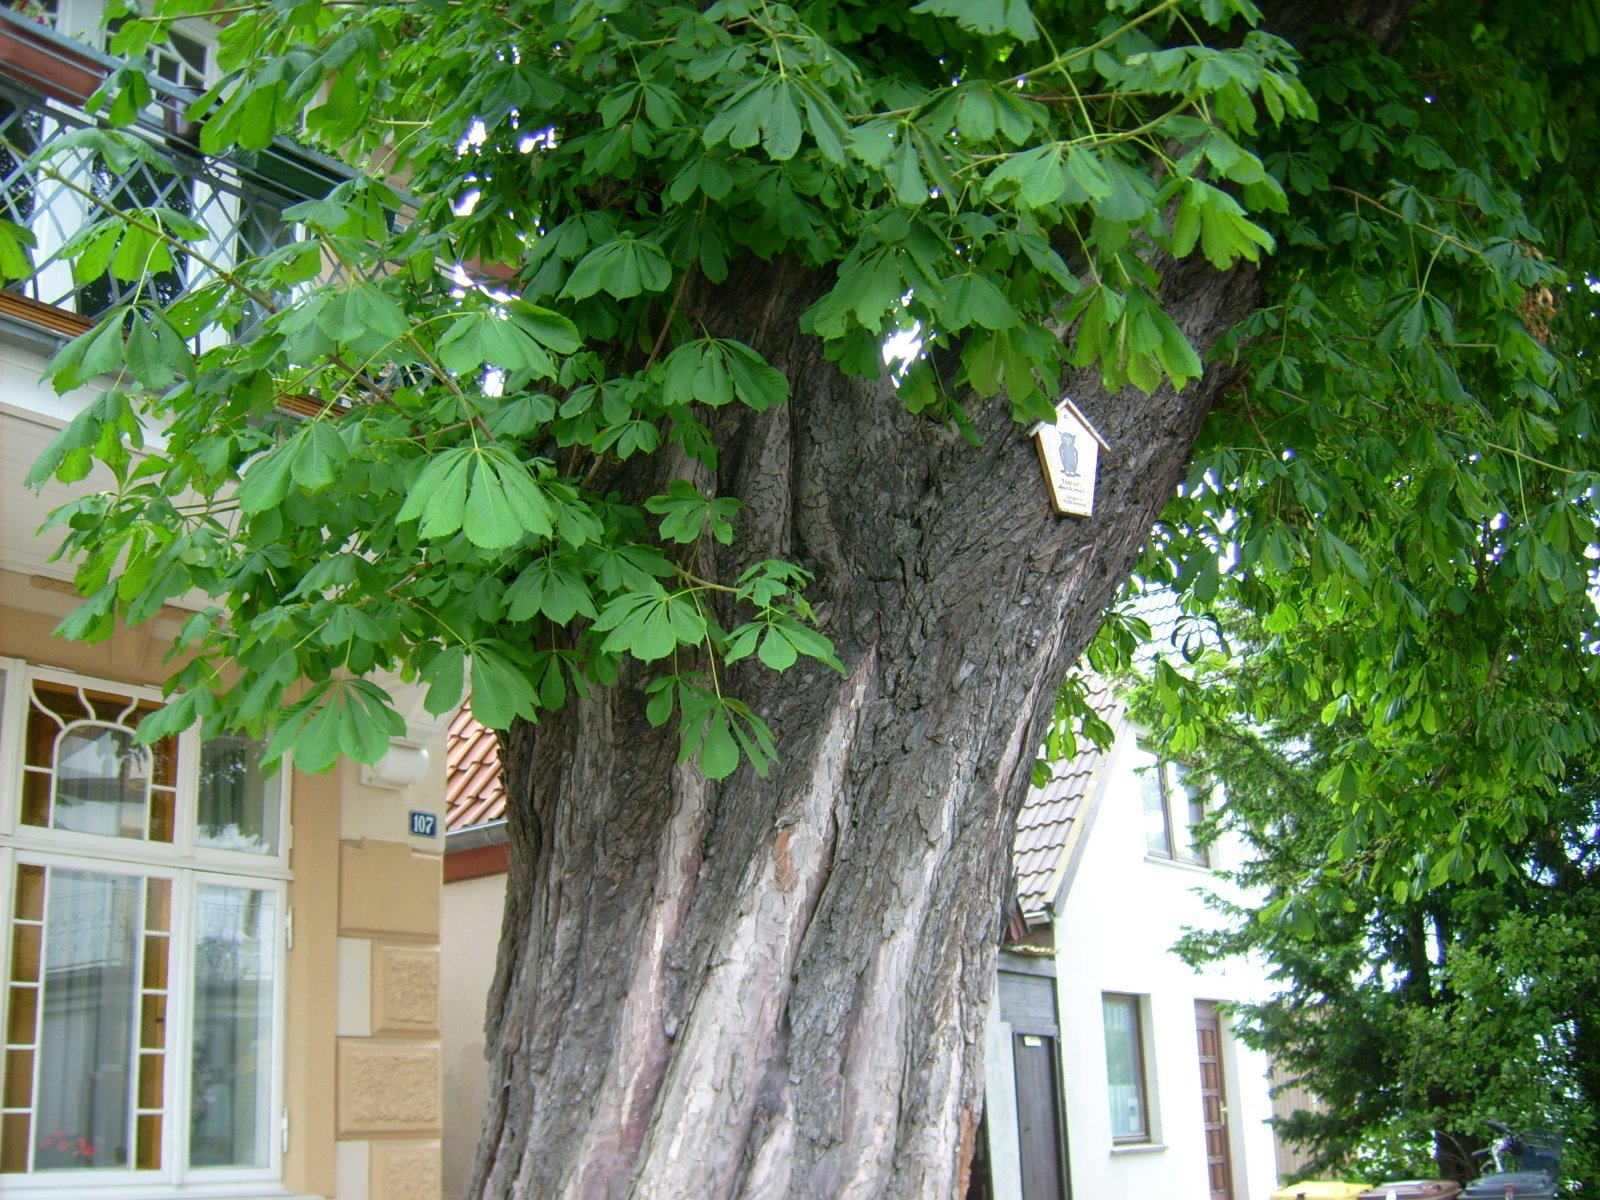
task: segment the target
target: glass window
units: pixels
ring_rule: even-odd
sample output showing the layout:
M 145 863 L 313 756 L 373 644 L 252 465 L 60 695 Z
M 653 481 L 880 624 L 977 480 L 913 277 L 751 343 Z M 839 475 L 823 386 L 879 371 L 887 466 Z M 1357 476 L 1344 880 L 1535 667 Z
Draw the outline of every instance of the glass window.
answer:
M 138 1127 L 135 1081 L 145 1068 L 143 1049 L 133 1043 L 134 1020 L 146 979 L 165 978 L 169 938 L 164 934 L 152 942 L 144 936 L 142 892 L 147 881 L 135 877 L 35 866 L 42 878 L 41 966 L 31 1009 L 39 1015 L 33 1029 L 17 1019 L 15 1031 L 35 1053 L 33 1170 L 127 1168 L 135 1157 L 142 1163 L 156 1157 L 156 1146 L 143 1141 L 149 1131 Z M 23 1169 L 21 1164 L 6 1163 L 7 1170 Z
M 1103 1009 L 1112 1137 L 1114 1142 L 1142 1142 L 1151 1140 L 1145 1077 L 1140 996 L 1107 993 L 1103 995 Z
M 267 778 L 261 771 L 262 744 L 240 737 L 224 737 L 205 742 L 200 749 L 200 773 L 198 791 L 197 846 L 276 856 L 281 819 L 280 774 Z
M 196 897 L 192 1095 L 189 1143 L 191 1166 L 267 1166 L 269 1153 L 270 1073 L 265 1068 L 272 1060 L 272 1012 L 276 919 L 275 896 L 257 890 L 203 884 Z
M 1198 830 L 1206 815 L 1204 797 L 1188 787 L 1186 770 L 1177 763 L 1161 759 L 1141 748 L 1139 752 L 1144 761 L 1136 770 L 1139 776 L 1147 853 L 1152 856 L 1177 860 L 1203 866 L 1210 866 L 1209 849 L 1199 842 Z
M 175 739 L 169 738 L 149 748 L 136 743 L 133 738 L 140 719 L 161 707 L 157 702 L 36 678 L 28 690 L 22 779 L 22 824 L 108 836 L 171 842 L 176 779 Z
M 285 864 L 281 853 L 284 806 L 280 781 L 262 777 L 259 745 L 236 737 L 202 743 L 194 731 L 142 746 L 135 739 L 137 725 L 161 703 L 143 691 L 11 666 L 22 676 L 9 704 L 0 686 L 0 731 L 20 717 L 19 761 L 6 763 L 16 810 L 5 823 L 17 832 L 0 851 L 8 876 L 0 895 L 8 978 L 0 992 L 0 1174 L 56 1179 L 73 1172 L 92 1173 L 96 1190 L 118 1180 L 173 1183 L 197 1178 L 262 1177 L 276 1166 L 271 1128 L 276 1096 Z
M 1153 760 L 1143 769 L 1140 778 L 1147 854 L 1162 857 L 1173 857 L 1171 831 L 1167 807 L 1162 764 Z

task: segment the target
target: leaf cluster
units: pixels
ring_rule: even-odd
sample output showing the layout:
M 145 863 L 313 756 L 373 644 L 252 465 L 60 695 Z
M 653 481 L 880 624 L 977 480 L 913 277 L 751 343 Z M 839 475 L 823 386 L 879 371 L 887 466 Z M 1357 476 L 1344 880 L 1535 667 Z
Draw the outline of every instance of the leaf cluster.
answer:
M 281 155 L 296 136 L 352 165 L 349 179 L 282 212 L 297 237 L 261 258 L 240 257 L 181 215 L 85 197 L 95 217 L 71 244 L 84 273 L 107 271 L 135 286 L 50 365 L 55 387 L 110 386 L 53 444 L 33 475 L 76 480 L 101 461 L 115 483 L 57 514 L 86 604 L 63 631 L 93 639 L 185 596 L 205 607 L 179 638 L 167 727 L 196 719 L 263 732 L 316 768 L 340 752 L 370 759 L 398 718 L 382 693 L 352 682 L 384 672 L 425 683 L 430 711 L 448 712 L 469 682 L 475 715 L 496 729 L 562 706 L 577 688 L 612 685 L 630 660 L 652 671 L 650 719 L 677 722 L 682 750 L 713 777 L 772 760 L 771 732 L 723 688 L 727 665 L 749 657 L 780 671 L 805 658 L 843 669 L 805 600 L 802 564 L 741 561 L 730 578 L 708 569 L 738 547 L 739 501 L 716 492 L 718 412 L 785 404 L 793 386 L 762 349 L 704 324 L 713 289 L 790 263 L 824 283 L 799 323 L 847 373 L 880 375 L 887 335 L 915 328 L 925 349 L 899 381 L 904 404 L 966 428 L 965 406 L 1002 395 L 1020 419 L 1049 415 L 1063 369 L 1095 363 L 1110 386 L 1180 386 L 1199 375 L 1200 358 L 1157 298 L 1162 262 L 1201 253 L 1217 267 L 1256 261 L 1276 244 L 1258 220 L 1288 195 L 1250 143 L 1262 130 L 1312 115 L 1288 45 L 1257 29 L 1250 0 L 960 4 L 932 0 L 889 15 L 859 4 L 631 4 L 616 0 L 291 2 L 232 5 L 220 34 L 221 80 L 189 108 L 207 156 Z M 133 58 L 102 96 L 108 126 L 38 152 L 40 170 L 87 152 L 111 168 L 158 155 L 134 123 L 150 90 L 139 63 L 177 19 L 209 13 L 206 0 L 156 0 L 125 12 L 112 44 Z M 138 284 L 182 262 L 189 287 L 173 300 Z M 0 267 L 25 259 L 0 231 Z
M 1263 162 L 1290 194 L 1262 307 L 1231 333 L 1226 349 L 1239 373 L 1206 427 L 1186 483 L 1152 535 L 1144 579 L 1179 590 L 1191 612 L 1222 611 L 1248 631 L 1249 666 L 1197 683 L 1175 669 L 1162 675 L 1162 718 L 1185 750 L 1225 717 L 1263 726 L 1343 731 L 1326 749 L 1316 789 L 1340 819 L 1328 835 L 1329 877 L 1388 889 L 1398 902 L 1485 873 L 1503 882 L 1516 868 L 1506 849 L 1546 821 L 1570 768 L 1597 747 L 1596 483 L 1595 320 L 1589 298 L 1596 264 L 1593 163 L 1569 150 L 1593 134 L 1592 72 L 1547 49 L 1548 29 L 1483 5 L 1484 25 L 1460 24 L 1452 5 L 1419 6 L 1394 53 L 1350 34 L 1309 45 L 1301 78 L 1324 117 L 1263 149 Z

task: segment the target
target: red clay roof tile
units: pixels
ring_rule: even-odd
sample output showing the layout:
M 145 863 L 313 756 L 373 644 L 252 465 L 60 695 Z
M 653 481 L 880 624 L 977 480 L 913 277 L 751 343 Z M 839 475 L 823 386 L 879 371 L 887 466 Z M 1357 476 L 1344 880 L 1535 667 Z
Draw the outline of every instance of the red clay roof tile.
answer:
M 502 819 L 505 811 L 505 796 L 498 755 L 499 747 L 496 735 L 473 719 L 468 706 L 463 705 L 451 721 L 447 737 L 447 762 L 445 823 L 447 832 Z

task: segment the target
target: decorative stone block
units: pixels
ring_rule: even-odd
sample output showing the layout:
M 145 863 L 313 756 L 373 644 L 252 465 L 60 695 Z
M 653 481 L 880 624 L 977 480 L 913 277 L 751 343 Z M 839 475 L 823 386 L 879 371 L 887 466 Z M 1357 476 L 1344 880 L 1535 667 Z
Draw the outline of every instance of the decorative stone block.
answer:
M 439 991 L 439 953 L 437 948 L 376 943 L 373 947 L 372 1009 L 371 1021 L 373 1032 L 380 1034 L 425 1034 L 437 1036 L 440 1022 Z
M 441 868 L 438 856 L 415 853 L 404 843 L 365 839 L 340 844 L 339 914 L 340 934 L 425 941 L 438 941 Z
M 370 1200 L 441 1200 L 441 1147 L 439 1142 L 378 1142 L 371 1145 Z
M 399 1042 L 374 1039 L 341 1039 L 338 1045 L 337 1096 L 338 1136 L 342 1138 L 413 1134 L 438 1134 L 441 1124 L 441 1054 L 438 1042 Z

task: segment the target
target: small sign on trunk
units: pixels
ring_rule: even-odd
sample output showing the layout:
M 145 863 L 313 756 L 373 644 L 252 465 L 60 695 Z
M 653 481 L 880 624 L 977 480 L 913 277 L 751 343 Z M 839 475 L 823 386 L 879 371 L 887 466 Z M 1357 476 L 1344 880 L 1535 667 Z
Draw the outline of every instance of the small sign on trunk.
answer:
M 1057 418 L 1053 424 L 1040 421 L 1032 430 L 1054 507 L 1062 515 L 1092 516 L 1099 453 L 1111 448 L 1071 400 L 1064 397 L 1056 406 Z

